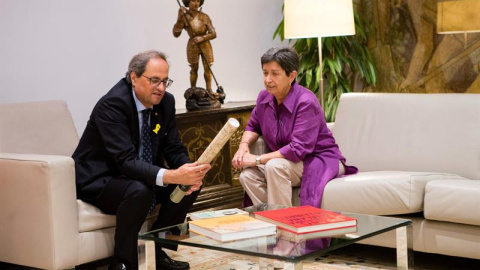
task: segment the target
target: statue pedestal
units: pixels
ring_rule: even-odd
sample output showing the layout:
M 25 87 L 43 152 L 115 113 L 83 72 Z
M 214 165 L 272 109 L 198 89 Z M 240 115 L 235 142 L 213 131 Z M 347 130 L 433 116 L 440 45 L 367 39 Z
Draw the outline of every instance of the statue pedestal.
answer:
M 217 90 L 217 94 L 212 91 L 209 91 L 205 89 L 200 87 L 195 88 L 190 88 L 185 91 L 184 96 L 186 100 L 186 109 L 189 111 L 201 110 L 216 109 L 220 108 L 223 103 L 225 96 L 223 89 L 221 91 Z

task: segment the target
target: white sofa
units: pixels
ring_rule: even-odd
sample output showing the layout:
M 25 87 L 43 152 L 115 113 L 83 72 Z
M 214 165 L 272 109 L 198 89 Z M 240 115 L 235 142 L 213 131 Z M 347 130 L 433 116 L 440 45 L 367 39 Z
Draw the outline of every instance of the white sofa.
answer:
M 109 257 L 113 255 L 115 216 L 104 214 L 97 208 L 76 198 L 74 162 L 71 156 L 77 145 L 79 139 L 69 111 L 64 101 L 43 101 L 0 105 L 0 261 L 44 269 L 69 269 L 79 265 Z M 146 222 L 144 229 L 151 224 Z
M 326 186 L 321 207 L 327 209 L 376 215 L 387 215 L 413 219 L 413 247 L 417 251 L 480 259 L 480 94 L 398 94 L 376 93 L 352 93 L 342 95 L 337 112 L 336 120 L 331 129 L 338 144 L 348 163 L 356 166 L 361 170 L 358 174 L 332 180 Z M 394 247 L 394 234 L 384 234 L 363 242 L 369 244 Z

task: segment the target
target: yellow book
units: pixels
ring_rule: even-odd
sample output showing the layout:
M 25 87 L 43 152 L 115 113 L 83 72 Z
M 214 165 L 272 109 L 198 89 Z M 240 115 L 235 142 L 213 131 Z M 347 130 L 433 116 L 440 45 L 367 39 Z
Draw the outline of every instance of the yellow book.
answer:
M 246 215 L 234 215 L 232 216 L 227 216 L 214 218 L 202 219 L 191 221 L 189 221 L 189 230 L 212 238 L 221 241 L 230 241 L 235 240 L 276 234 L 276 225 L 253 218 Z

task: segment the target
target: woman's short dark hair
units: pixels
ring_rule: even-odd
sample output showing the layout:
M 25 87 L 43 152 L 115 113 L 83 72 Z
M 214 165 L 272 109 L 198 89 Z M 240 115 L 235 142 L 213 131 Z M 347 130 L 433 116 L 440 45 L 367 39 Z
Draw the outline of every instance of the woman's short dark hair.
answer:
M 262 68 L 264 64 L 274 61 L 277 62 L 286 73 L 288 77 L 292 71 L 298 71 L 299 63 L 299 59 L 298 55 L 294 49 L 290 47 L 273 47 L 266 51 L 261 58 L 261 62 Z
M 182 1 L 186 7 L 189 7 L 190 0 L 182 0 Z M 200 0 L 200 6 L 202 6 L 204 2 L 204 0 Z
M 152 59 L 156 59 L 158 58 L 162 59 L 166 61 L 166 56 L 164 53 L 153 50 L 143 52 L 139 53 L 132 58 L 130 62 L 128 67 L 128 71 L 126 73 L 126 79 L 128 83 L 131 83 L 131 79 L 130 77 L 131 71 L 135 73 L 137 77 L 140 77 L 145 71 L 147 63 Z

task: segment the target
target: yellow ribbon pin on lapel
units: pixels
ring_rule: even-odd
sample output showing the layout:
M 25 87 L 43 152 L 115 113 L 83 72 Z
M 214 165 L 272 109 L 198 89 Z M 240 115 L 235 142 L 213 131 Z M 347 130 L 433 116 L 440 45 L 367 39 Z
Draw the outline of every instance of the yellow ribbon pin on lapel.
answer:
M 155 132 L 157 134 L 158 134 L 158 130 L 159 131 L 161 127 L 160 124 L 156 124 L 156 126 L 154 130 L 152 131 Z

